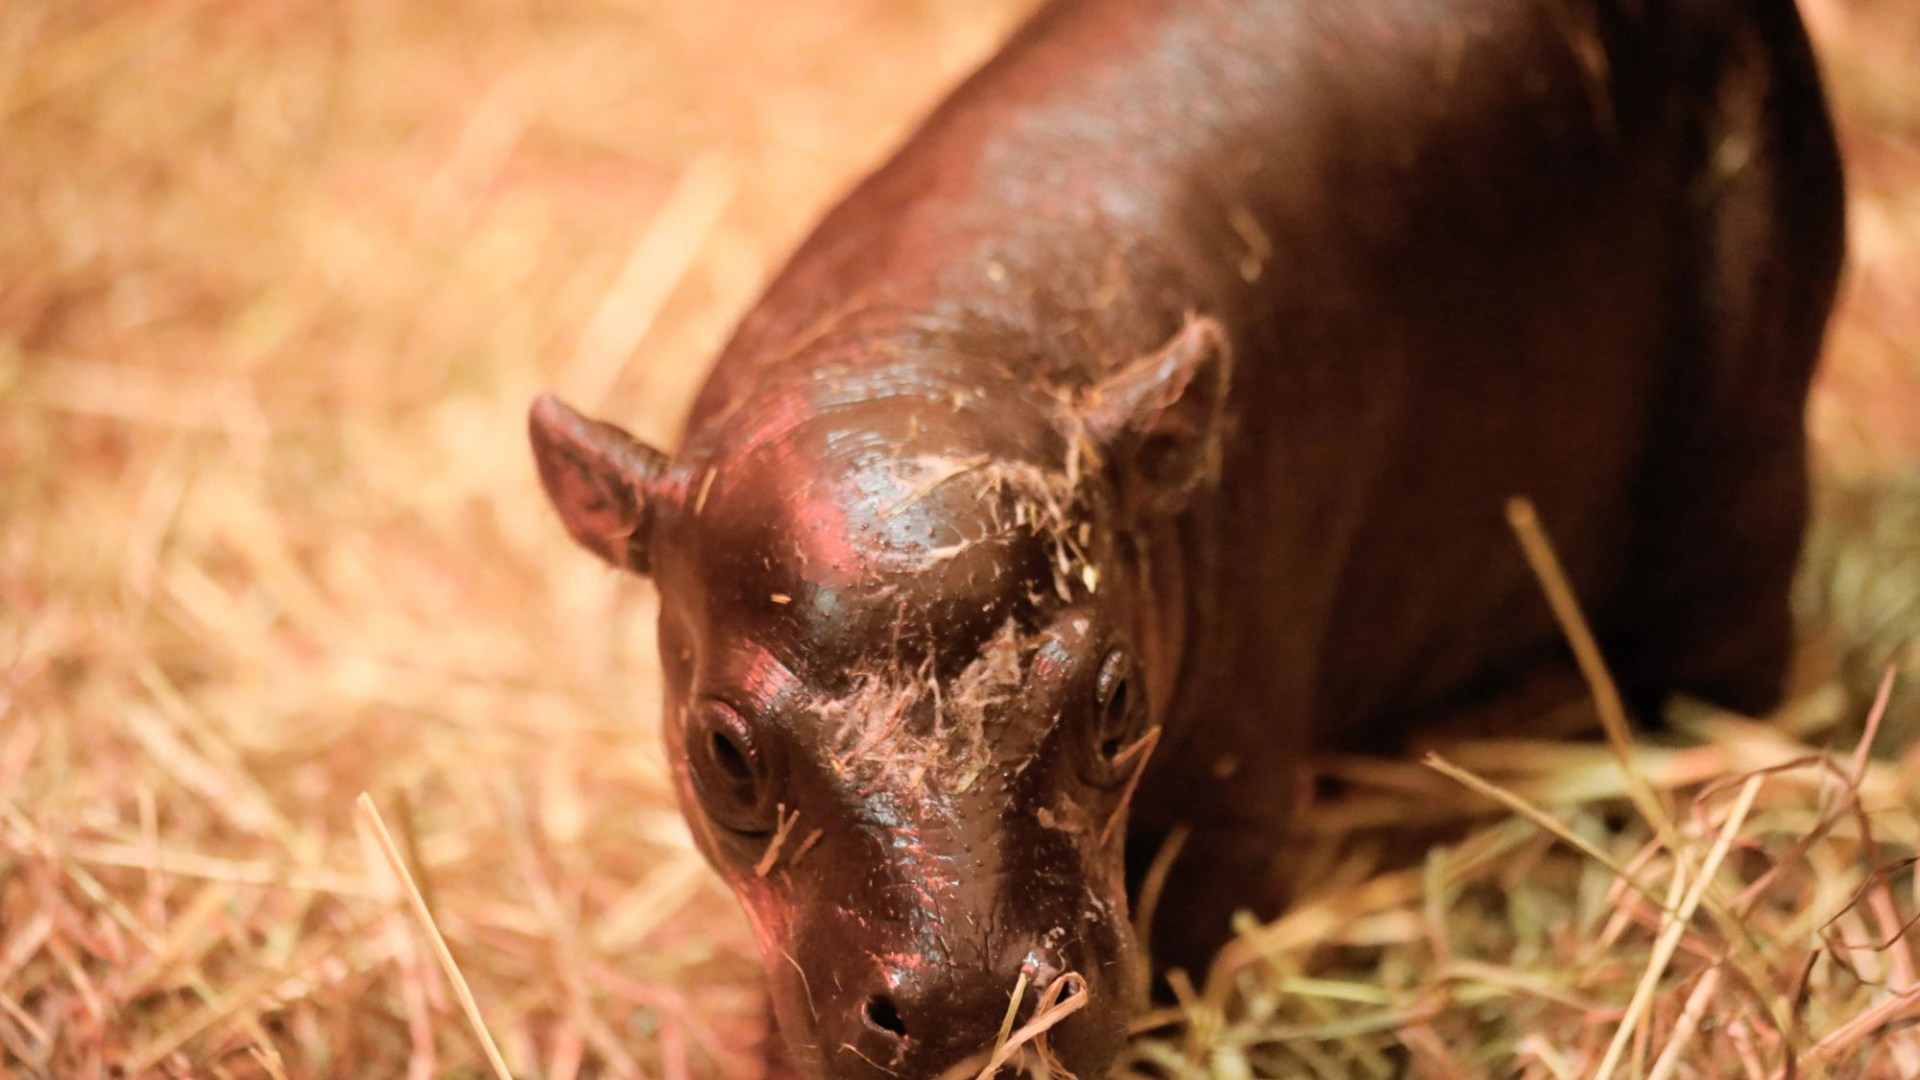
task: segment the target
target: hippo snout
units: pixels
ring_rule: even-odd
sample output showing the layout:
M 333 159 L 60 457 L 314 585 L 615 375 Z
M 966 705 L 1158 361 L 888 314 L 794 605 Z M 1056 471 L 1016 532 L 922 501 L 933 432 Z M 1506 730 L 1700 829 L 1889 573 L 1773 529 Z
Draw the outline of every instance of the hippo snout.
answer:
M 1102 1077 L 1123 1042 L 1126 1011 L 1119 994 L 1102 993 L 1076 972 L 1063 971 L 1064 958 L 1049 948 L 1037 946 L 1013 951 L 1007 964 L 967 971 L 930 965 L 885 964 L 866 986 L 849 985 L 820 1016 L 819 1038 L 826 1074 L 838 1080 L 937 1080 L 967 1062 L 967 1080 L 977 1073 L 993 1047 L 1022 973 L 1027 976 L 1014 1023 L 1016 1029 L 1032 1020 L 1053 991 L 1054 1001 L 1080 991 L 1090 995 L 1087 1004 L 1047 1031 L 1047 1046 L 1058 1061 L 1078 1077 Z M 1056 989 L 1053 983 L 1064 978 L 1070 981 Z

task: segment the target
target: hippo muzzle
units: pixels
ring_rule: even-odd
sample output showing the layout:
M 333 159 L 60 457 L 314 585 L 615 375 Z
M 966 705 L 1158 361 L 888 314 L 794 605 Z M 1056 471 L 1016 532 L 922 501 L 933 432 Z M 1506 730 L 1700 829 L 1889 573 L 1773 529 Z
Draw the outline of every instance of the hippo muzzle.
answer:
M 951 830 L 951 817 L 941 823 L 887 825 L 876 821 L 850 830 L 842 843 L 822 841 L 797 865 L 739 890 L 760 932 L 780 1026 L 794 1056 L 827 1077 L 938 1077 L 965 1061 L 977 1073 L 1011 1008 L 1015 1027 L 1032 1019 L 1049 993 L 1085 993 L 1088 1004 L 1047 1032 L 1045 1046 L 1059 1063 L 1078 1076 L 1101 1076 L 1121 1045 L 1138 975 L 1138 958 L 1117 871 L 1106 881 L 1047 868 L 1088 863 L 1069 837 L 1051 842 L 1031 819 L 1022 830 Z

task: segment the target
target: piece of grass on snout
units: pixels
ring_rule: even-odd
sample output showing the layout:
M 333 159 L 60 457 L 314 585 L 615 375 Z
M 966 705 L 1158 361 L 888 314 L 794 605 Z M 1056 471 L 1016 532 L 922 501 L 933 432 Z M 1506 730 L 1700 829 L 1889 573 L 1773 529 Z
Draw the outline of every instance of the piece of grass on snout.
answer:
M 1053 979 L 1041 994 L 1030 1020 L 1016 1029 L 1012 1027 L 1028 987 L 1028 975 L 1023 971 L 1016 983 L 994 1047 L 957 1062 L 942 1073 L 940 1080 L 992 1080 L 1016 1055 L 1024 1057 L 1024 1049 L 1031 1044 L 1038 1060 L 1031 1068 L 1039 1075 L 1076 1080 L 1052 1053 L 1047 1040 L 1048 1033 L 1063 1020 L 1084 1008 L 1089 1003 L 1091 991 L 1085 979 L 1077 972 L 1066 972 Z

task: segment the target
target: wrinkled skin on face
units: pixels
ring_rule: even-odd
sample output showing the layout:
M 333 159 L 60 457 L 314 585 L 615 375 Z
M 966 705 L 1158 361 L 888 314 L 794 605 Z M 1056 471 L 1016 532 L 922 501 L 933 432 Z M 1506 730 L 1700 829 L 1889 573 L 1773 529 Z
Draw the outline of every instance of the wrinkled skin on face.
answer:
M 1166 460 L 1204 470 L 1207 454 L 1183 398 L 1203 416 L 1225 377 L 1223 344 L 1204 320 L 1177 334 L 1167 347 L 1078 398 L 1018 385 L 993 395 L 991 409 L 941 394 L 867 395 L 829 380 L 773 386 L 688 442 L 676 461 L 544 398 L 531 419 L 543 480 L 574 535 L 610 561 L 650 572 L 660 587 L 666 738 L 682 804 L 699 846 L 737 893 L 756 931 L 788 1049 L 805 1072 L 833 1076 L 934 1076 L 991 1048 L 1017 988 L 1023 1024 L 1045 1000 L 1085 994 L 1086 1004 L 1048 1033 L 1044 1045 L 1071 1072 L 1099 1076 L 1120 1046 L 1146 977 L 1129 919 L 1124 858 L 1126 802 L 1158 734 L 1135 634 L 1142 614 L 1138 580 L 1113 538 L 1130 499 L 1088 462 L 1123 458 L 1152 435 Z M 1163 485 L 1140 489 L 1134 501 L 1166 495 Z

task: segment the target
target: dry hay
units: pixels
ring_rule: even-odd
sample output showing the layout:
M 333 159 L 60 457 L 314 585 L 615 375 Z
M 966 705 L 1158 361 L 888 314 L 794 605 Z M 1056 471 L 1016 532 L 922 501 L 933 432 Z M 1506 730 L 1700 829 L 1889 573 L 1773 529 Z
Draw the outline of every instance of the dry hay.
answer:
M 1651 1077 L 1910 1076 L 1920 1064 L 1920 984 L 1908 932 L 1920 907 L 1912 865 L 1920 838 L 1920 752 L 1893 763 L 1819 752 L 1775 726 L 1699 710 L 1680 723 L 1677 746 L 1631 748 L 1626 771 L 1607 746 L 1509 740 L 1455 744 L 1424 763 L 1340 762 L 1346 793 L 1308 814 L 1304 880 L 1326 882 L 1277 921 L 1247 930 L 1218 960 L 1205 992 L 1188 991 L 1179 1007 L 1143 1019 L 1141 1030 L 1184 1026 L 1184 1034 L 1135 1043 L 1134 1058 L 1168 1074 L 1198 1063 L 1208 1076 L 1392 1076 Z M 1480 814 L 1486 822 L 1457 842 L 1432 849 L 1422 867 L 1379 873 L 1386 823 Z M 1788 723 L 1832 709 L 1816 699 L 1784 714 Z M 1647 817 L 1631 812 L 1636 782 L 1653 795 Z
M 148 5 L 16 0 L 0 14 L 0 818 L 0 1070 L 27 1077 L 476 1075 L 483 1055 L 379 841 L 353 810 L 369 790 L 509 1065 L 521 1077 L 757 1075 L 765 1009 L 749 934 L 693 851 L 671 802 L 654 732 L 651 596 L 572 550 L 541 504 L 519 431 L 525 402 L 548 385 L 666 441 L 719 337 L 824 200 L 1009 26 L 1025 3 L 716 0 L 680 5 L 214 0 Z M 1505 742 L 1451 746 L 1446 760 L 1515 800 L 1506 804 L 1419 763 L 1328 763 L 1345 791 L 1308 809 L 1301 878 L 1320 885 L 1280 922 L 1253 931 L 1181 1007 L 1146 1017 L 1129 1061 L 1139 1070 L 1237 1075 L 1592 1075 L 1646 984 L 1617 1075 L 1783 1075 L 1913 1075 L 1912 856 L 1916 849 L 1911 699 L 1887 711 L 1877 760 L 1851 751 L 1881 664 L 1911 661 L 1912 539 L 1870 498 L 1860 516 L 1834 510 L 1807 604 L 1835 640 L 1809 650 L 1809 688 L 1774 725 L 1697 714 L 1621 769 L 1606 748 Z M 1854 265 L 1814 421 L 1831 472 L 1853 488 L 1883 489 L 1892 463 L 1920 460 L 1920 203 L 1915 17 L 1903 0 L 1808 0 L 1840 101 L 1854 186 Z M 1466 832 L 1415 870 L 1386 870 L 1384 824 L 1413 814 L 1460 817 Z M 1641 776 L 1653 798 L 1628 799 L 1625 776 Z

